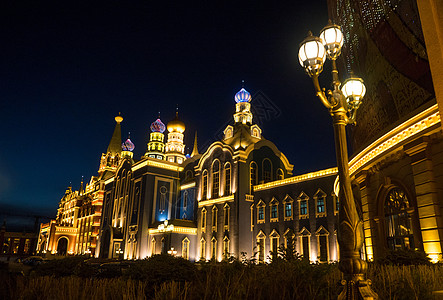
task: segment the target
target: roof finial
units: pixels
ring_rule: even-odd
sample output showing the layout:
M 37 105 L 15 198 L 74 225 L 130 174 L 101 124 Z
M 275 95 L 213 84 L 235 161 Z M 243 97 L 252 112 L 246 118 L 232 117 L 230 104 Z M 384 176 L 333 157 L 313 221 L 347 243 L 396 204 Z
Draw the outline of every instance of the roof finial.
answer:
M 244 80 L 242 80 L 242 88 L 244 88 Z
M 128 139 L 130 139 L 130 132 L 128 132 Z
M 160 115 L 161 115 L 159 110 L 158 113 L 158 119 L 160 119 Z

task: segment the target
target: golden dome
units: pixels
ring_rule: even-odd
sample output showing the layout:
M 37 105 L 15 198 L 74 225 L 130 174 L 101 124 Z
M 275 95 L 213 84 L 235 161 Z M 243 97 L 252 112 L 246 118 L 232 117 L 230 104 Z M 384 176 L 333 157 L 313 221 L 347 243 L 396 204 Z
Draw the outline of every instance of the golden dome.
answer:
M 115 121 L 118 123 L 121 123 L 123 120 L 123 118 L 120 114 L 119 112 L 119 115 L 115 117 Z
M 181 121 L 178 118 L 178 114 L 177 112 L 175 119 L 169 122 L 168 121 L 167 128 L 168 132 L 176 132 L 183 133 L 185 130 L 185 124 Z

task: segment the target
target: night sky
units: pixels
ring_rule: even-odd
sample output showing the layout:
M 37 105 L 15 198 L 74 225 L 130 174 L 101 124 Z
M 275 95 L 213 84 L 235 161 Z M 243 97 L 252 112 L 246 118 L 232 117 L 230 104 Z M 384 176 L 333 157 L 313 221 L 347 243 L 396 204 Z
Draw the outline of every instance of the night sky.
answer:
M 328 21 L 326 1 L 303 2 L 257 1 L 204 1 L 197 3 L 166 4 L 162 1 L 109 1 L 98 4 L 82 4 L 66 1 L 43 5 L 37 1 L 0 3 L 0 111 L 2 115 L 2 145 L 0 149 L 0 212 L 29 213 L 54 217 L 60 200 L 70 182 L 78 190 L 82 175 L 87 181 L 97 173 L 101 153 L 106 150 L 115 125 L 114 118 L 120 111 L 123 117 L 122 134 L 125 140 L 129 132 L 135 145 L 134 158 L 138 160 L 145 153 L 151 124 L 157 117 L 159 110 L 165 124 L 173 118 L 178 104 L 180 119 L 186 124 L 185 141 L 191 152 L 195 130 L 198 131 L 199 150 L 213 142 L 232 118 L 235 94 L 243 85 L 253 96 L 259 94 L 270 114 L 259 119 L 264 137 L 274 142 L 294 166 L 294 175 L 335 166 L 335 157 L 331 119 L 327 111 L 315 97 L 312 83 L 299 64 L 297 56 L 299 44 L 311 29 L 316 35 Z M 323 74 L 325 82 L 329 82 L 330 74 Z

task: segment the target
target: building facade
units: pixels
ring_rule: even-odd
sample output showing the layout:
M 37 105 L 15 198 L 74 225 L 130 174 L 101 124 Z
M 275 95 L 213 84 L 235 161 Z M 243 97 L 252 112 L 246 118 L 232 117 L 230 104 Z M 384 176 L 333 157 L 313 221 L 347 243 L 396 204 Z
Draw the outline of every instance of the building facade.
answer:
M 438 17 L 438 1 L 421 1 L 407 0 L 360 2 L 346 0 L 328 1 L 331 19 L 342 26 L 345 38 L 345 45 L 343 49 L 343 68 L 352 69 L 366 81 L 367 93 L 358 113 L 357 126 L 353 127 L 351 133 L 354 152 L 350 161 L 350 173 L 354 181 L 354 192 L 361 208 L 364 225 L 366 255 L 369 260 L 384 256 L 388 250 L 403 249 L 423 249 L 434 261 L 441 260 L 443 241 L 443 221 L 441 213 L 443 206 L 443 140 L 441 124 L 441 100 L 435 92 L 434 85 L 440 92 L 443 79 L 441 68 L 442 55 L 435 52 L 428 53 L 427 49 L 441 49 L 441 41 L 435 38 L 443 29 Z M 422 23 L 431 25 L 426 30 L 422 30 Z M 435 36 L 425 38 L 424 33 Z M 430 65 L 438 67 L 431 70 Z

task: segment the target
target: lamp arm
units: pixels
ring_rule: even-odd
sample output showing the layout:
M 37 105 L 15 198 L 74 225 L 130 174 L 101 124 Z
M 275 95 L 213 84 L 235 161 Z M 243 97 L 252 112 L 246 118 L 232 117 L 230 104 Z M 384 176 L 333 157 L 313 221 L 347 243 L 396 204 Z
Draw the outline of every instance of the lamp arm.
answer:
M 326 95 L 325 94 L 324 90 L 321 89 L 318 78 L 318 75 L 314 75 L 313 74 L 312 79 L 316 92 L 316 96 L 320 99 L 323 104 L 327 109 L 331 109 L 333 106 L 328 100 Z M 330 92 L 329 90 L 328 92 Z

